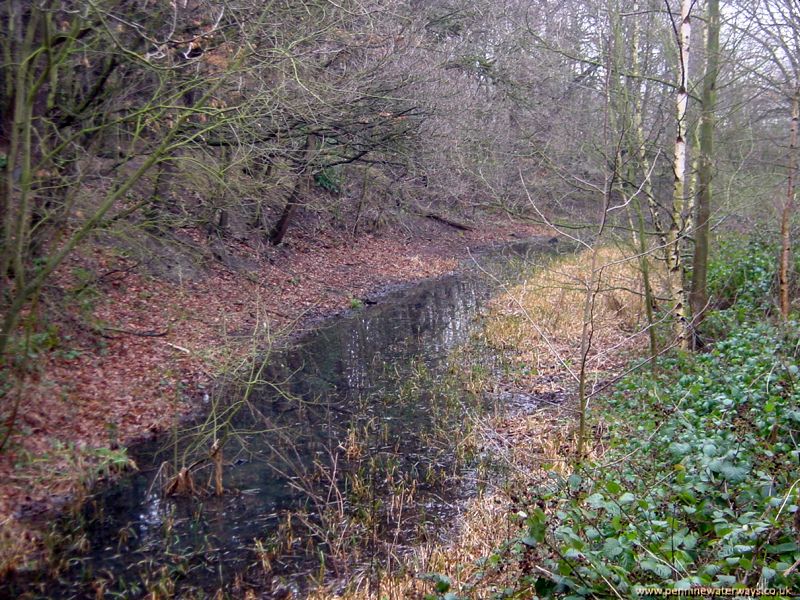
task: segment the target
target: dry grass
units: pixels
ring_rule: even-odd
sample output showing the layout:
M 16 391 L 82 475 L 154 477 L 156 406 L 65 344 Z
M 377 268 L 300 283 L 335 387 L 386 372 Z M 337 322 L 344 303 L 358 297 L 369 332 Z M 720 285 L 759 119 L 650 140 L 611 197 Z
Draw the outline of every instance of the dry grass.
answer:
M 0 523 L 0 581 L 14 571 L 25 565 L 30 558 L 30 547 L 40 542 L 39 536 L 12 517 L 8 517 L 4 522 Z
M 410 555 L 402 558 L 400 573 L 370 582 L 367 577 L 352 577 L 349 589 L 341 594 L 325 589 L 317 590 L 309 596 L 310 600 L 405 600 L 423 597 L 432 592 L 433 584 L 421 574 L 435 573 L 448 577 L 457 593 L 470 598 L 489 598 L 493 592 L 512 584 L 519 576 L 518 566 L 508 561 L 504 568 L 493 572 L 480 565 L 480 561 L 505 546 L 519 535 L 522 525 L 515 504 L 518 491 L 533 485 L 546 486 L 551 484 L 550 472 L 555 471 L 566 475 L 569 471 L 569 453 L 574 444 L 572 418 L 548 407 L 525 416 L 490 417 L 475 423 L 471 441 L 492 456 L 495 471 L 504 473 L 502 484 L 496 481 L 490 490 L 475 497 L 464 506 L 462 517 L 446 542 L 419 544 Z
M 490 345 L 499 350 L 513 352 L 517 360 L 532 367 L 532 377 L 564 370 L 579 361 L 583 305 L 591 274 L 591 253 L 584 252 L 563 259 L 536 273 L 524 284 L 511 289 L 493 302 L 494 311 L 487 327 L 487 338 Z M 600 287 L 594 303 L 592 329 L 592 348 L 589 354 L 589 370 L 599 375 L 618 369 L 632 350 L 641 348 L 646 339 L 646 325 L 644 295 L 638 261 L 616 247 L 609 246 L 599 249 Z

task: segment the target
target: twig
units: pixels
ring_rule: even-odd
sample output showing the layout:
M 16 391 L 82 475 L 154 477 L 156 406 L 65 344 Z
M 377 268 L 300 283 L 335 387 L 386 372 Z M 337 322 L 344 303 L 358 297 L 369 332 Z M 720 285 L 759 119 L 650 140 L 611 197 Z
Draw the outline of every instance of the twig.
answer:
M 169 342 L 165 342 L 165 344 L 175 349 L 185 353 L 187 354 L 191 354 L 190 350 L 185 348 Z
M 800 559 L 798 559 L 794 564 L 783 572 L 783 576 L 785 577 L 789 575 L 795 571 L 800 564 Z
M 146 331 L 140 332 L 118 328 L 112 327 L 104 327 L 100 332 L 100 336 L 110 339 L 115 339 L 119 336 L 111 336 L 104 333 L 106 331 L 111 331 L 133 336 L 144 337 L 163 337 L 169 334 L 169 329 L 164 330 L 163 332 L 153 331 Z

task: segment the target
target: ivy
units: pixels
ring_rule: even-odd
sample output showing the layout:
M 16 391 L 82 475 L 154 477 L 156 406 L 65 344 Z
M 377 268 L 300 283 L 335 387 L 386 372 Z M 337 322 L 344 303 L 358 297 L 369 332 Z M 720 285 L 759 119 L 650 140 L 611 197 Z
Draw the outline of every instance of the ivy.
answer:
M 337 169 L 328 167 L 320 170 L 314 173 L 314 181 L 317 186 L 331 193 L 337 194 L 340 193 L 342 184 L 340 172 Z
M 800 344 L 795 325 L 772 324 L 762 319 L 774 280 L 774 253 L 761 243 L 724 247 L 721 256 L 710 268 L 709 281 L 716 296 L 727 298 L 728 308 L 710 314 L 710 328 L 719 336 L 709 353 L 664 358 L 655 373 L 641 372 L 627 377 L 606 400 L 604 421 L 617 424 L 611 431 L 610 449 L 598 464 L 587 464 L 565 482 L 561 493 L 547 497 L 546 508 L 531 512 L 520 540 L 535 552 L 534 563 L 540 566 L 520 581 L 546 598 L 635 597 L 640 587 L 683 589 L 693 586 L 728 587 L 800 587 L 797 573 L 784 574 L 800 557 L 799 533 L 793 524 L 800 485 L 800 391 L 796 350 Z M 544 495 L 533 489 L 528 503 L 542 507 Z

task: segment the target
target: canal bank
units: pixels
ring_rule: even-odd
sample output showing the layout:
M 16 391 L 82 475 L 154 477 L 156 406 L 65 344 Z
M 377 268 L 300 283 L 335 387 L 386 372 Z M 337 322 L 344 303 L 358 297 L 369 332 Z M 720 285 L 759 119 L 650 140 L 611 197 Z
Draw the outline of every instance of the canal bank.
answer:
M 386 556 L 386 542 L 397 549 L 414 535 L 430 535 L 448 515 L 455 498 L 447 497 L 448 477 L 465 464 L 445 438 L 466 422 L 466 413 L 483 400 L 476 388 L 471 404 L 454 397 L 453 381 L 443 383 L 448 390 L 425 389 L 442 383 L 441 372 L 456 368 L 452 354 L 469 340 L 475 315 L 497 284 L 480 276 L 480 269 L 464 269 L 459 273 L 387 293 L 299 338 L 291 347 L 262 354 L 208 399 L 210 417 L 130 449 L 141 470 L 89 500 L 76 528 L 63 539 L 80 539 L 81 551 L 70 557 L 70 567 L 58 576 L 67 586 L 51 580 L 40 589 L 49 597 L 74 597 L 76 580 L 108 592 L 120 585 L 117 593 L 134 597 L 141 591 L 179 586 L 182 594 L 234 589 L 255 561 L 269 563 L 268 576 L 258 575 L 260 593 L 282 594 L 307 587 L 310 575 L 331 567 L 331 577 L 354 564 L 364 565 Z M 511 246 L 505 256 L 490 253 L 479 259 L 485 270 L 500 276 L 511 255 L 514 263 L 527 253 L 551 254 L 558 246 L 544 238 Z M 204 458 L 215 439 L 224 440 L 224 495 L 216 497 L 203 490 L 211 472 Z M 192 477 L 198 493 L 192 498 L 163 496 L 170 475 L 198 461 L 203 465 Z M 367 549 L 354 550 L 355 540 L 368 541 Z M 410 531 L 414 522 L 423 523 L 422 531 Z

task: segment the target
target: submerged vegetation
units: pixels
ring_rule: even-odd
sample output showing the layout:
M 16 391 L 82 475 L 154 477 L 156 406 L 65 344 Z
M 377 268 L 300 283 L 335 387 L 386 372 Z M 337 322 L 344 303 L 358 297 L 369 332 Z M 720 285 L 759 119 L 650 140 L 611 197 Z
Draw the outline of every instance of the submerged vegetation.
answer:
M 477 450 L 470 438 L 476 417 L 492 409 L 485 395 L 491 357 L 481 351 L 477 339 L 465 346 L 476 301 L 471 294 L 484 293 L 476 278 L 460 277 L 399 293 L 399 301 L 367 311 L 355 311 L 286 348 L 276 347 L 262 356 L 254 343 L 252 359 L 232 368 L 228 384 L 210 395 L 207 414 L 176 429 L 168 439 L 139 449 L 144 471 L 90 497 L 89 503 L 44 537 L 49 550 L 39 572 L 21 567 L 6 590 L 32 598 L 81 596 L 100 589 L 106 595 L 203 598 L 217 593 L 222 597 L 304 590 L 315 584 L 366 587 L 397 569 L 410 543 L 419 539 L 438 539 L 441 524 L 454 516 L 464 470 L 474 462 Z M 407 321 L 398 333 L 372 332 L 378 323 L 398 324 L 398 316 Z M 395 358 L 390 363 L 374 358 L 364 364 L 361 357 L 377 348 Z M 437 347 L 436 353 L 418 355 L 414 348 Z M 458 331 L 448 328 L 454 323 L 450 310 L 458 313 Z M 412 342 L 406 330 L 417 332 L 421 339 Z M 343 365 L 341 356 L 354 356 Z

